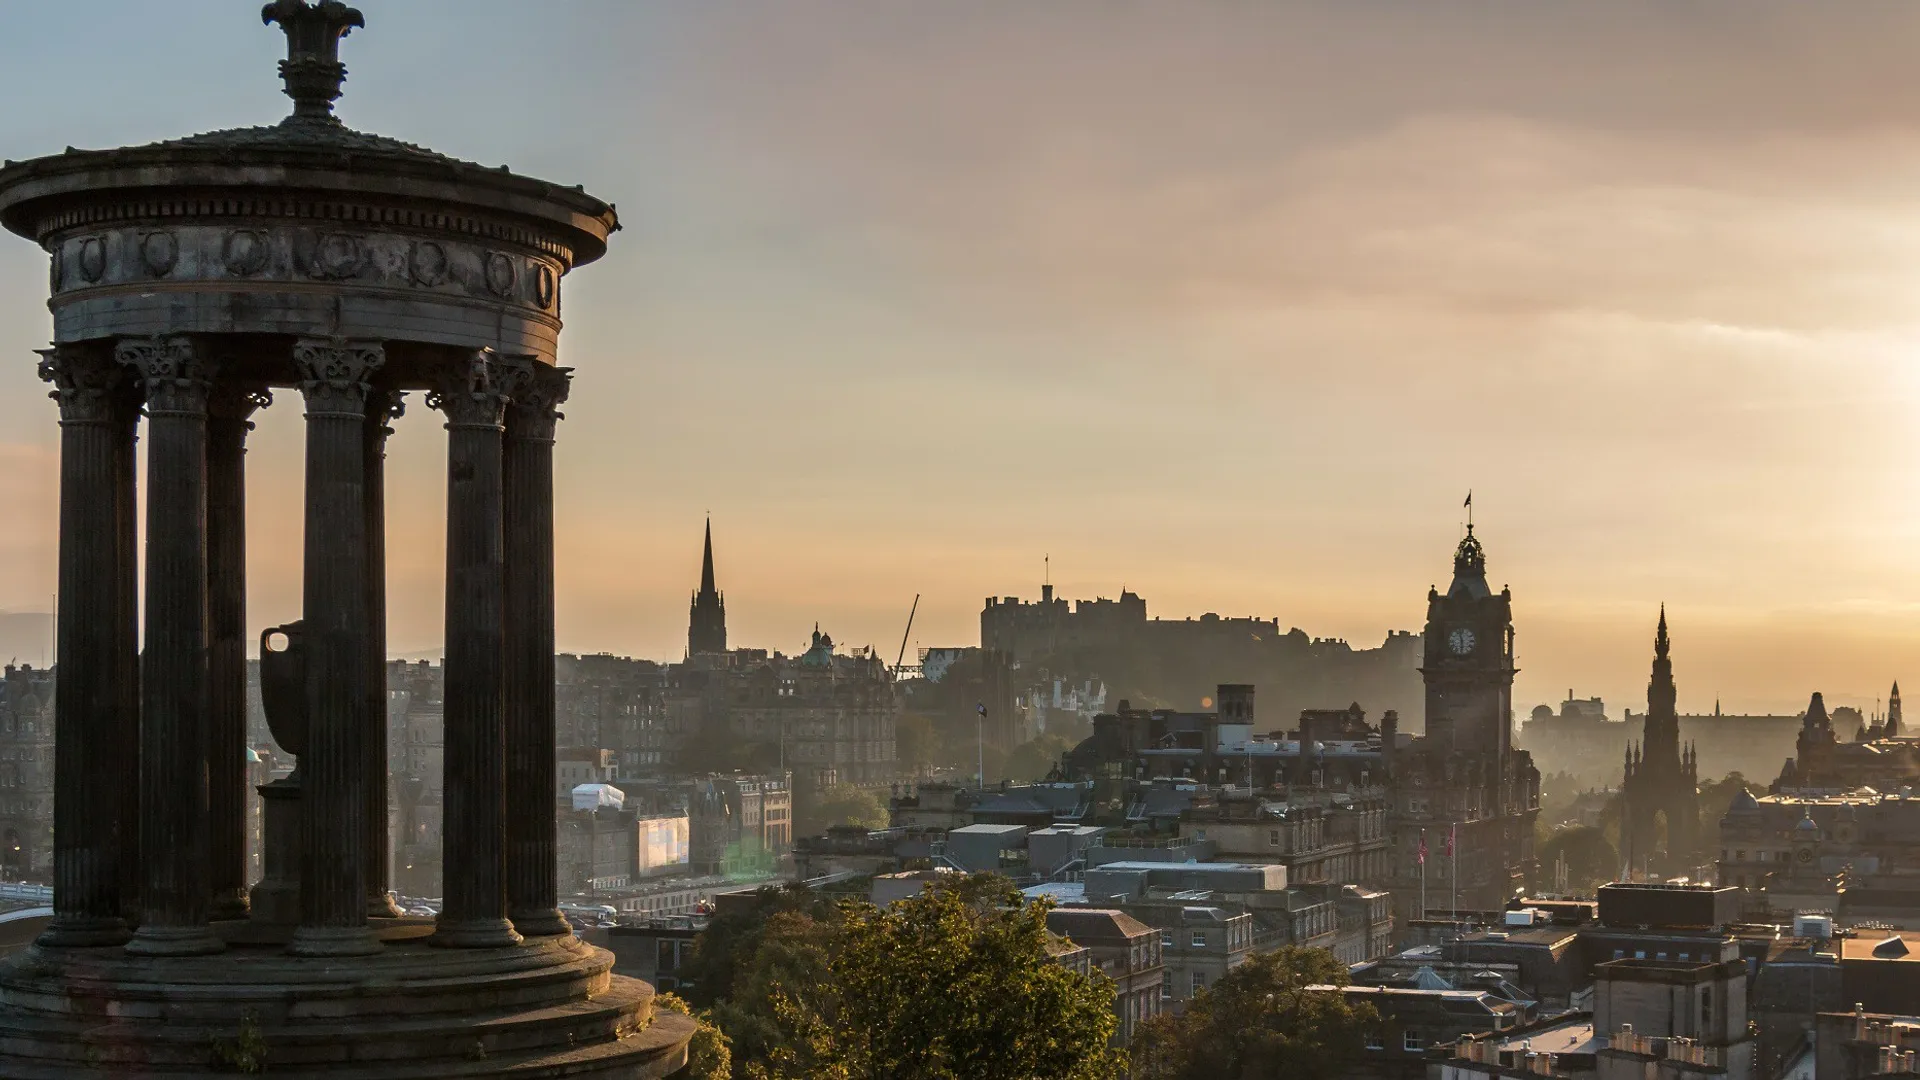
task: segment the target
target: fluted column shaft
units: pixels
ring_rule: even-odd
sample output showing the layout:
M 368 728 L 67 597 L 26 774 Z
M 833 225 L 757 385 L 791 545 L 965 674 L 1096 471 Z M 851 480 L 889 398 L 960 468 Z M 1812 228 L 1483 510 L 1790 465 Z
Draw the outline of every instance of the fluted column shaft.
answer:
M 223 382 L 215 387 L 209 400 L 207 459 L 209 636 L 208 735 L 210 901 L 212 918 L 244 918 L 248 907 L 246 729 L 247 725 L 245 447 L 252 411 L 272 401 L 266 388 Z
M 506 600 L 505 678 L 507 882 L 509 916 L 518 932 L 529 937 L 569 934 L 572 928 L 557 908 L 556 822 L 552 783 L 555 775 L 553 444 L 559 405 L 566 399 L 569 372 L 530 361 L 519 362 L 513 398 L 506 417 L 504 465 Z
M 57 629 L 54 836 L 54 919 L 38 941 L 47 946 L 117 945 L 128 941 L 128 927 L 120 911 L 119 818 L 129 778 L 117 773 L 116 741 L 122 703 L 120 646 L 117 617 L 123 552 L 115 541 L 123 477 L 119 443 L 133 438 L 123 415 L 133 410 L 124 371 L 105 354 L 68 347 L 43 351 L 40 376 L 54 385 L 61 412 L 60 538 L 58 579 L 61 616 Z
M 116 462 L 116 502 L 113 545 L 117 555 L 116 605 L 113 616 L 118 707 L 111 750 L 112 774 L 124 787 L 119 802 L 118 848 L 121 916 L 132 926 L 139 922 L 141 911 L 142 866 L 138 783 L 141 767 L 140 611 L 138 561 L 137 438 L 144 387 L 142 380 L 129 378 L 128 385 L 131 400 L 119 416 L 120 432 L 114 443 Z
M 449 466 L 444 705 L 445 727 L 444 752 L 443 908 L 433 942 L 448 947 L 486 947 L 512 944 L 521 939 L 508 920 L 505 881 L 505 740 L 503 710 L 504 592 L 502 434 L 510 368 L 486 349 L 448 370 L 428 401 L 447 416 Z
M 382 948 L 366 920 L 366 752 L 372 684 L 365 487 L 365 427 L 373 376 L 386 359 L 380 342 L 304 339 L 295 343 L 294 360 L 306 406 L 307 435 L 303 621 L 306 652 L 307 745 L 299 763 L 302 782 L 301 920 L 289 949 L 297 955 L 328 956 L 367 954 Z
M 189 338 L 120 340 L 115 355 L 145 381 L 149 435 L 140 775 L 142 874 L 142 922 L 126 949 L 143 955 L 192 955 L 220 951 L 224 946 L 208 927 L 209 893 L 208 772 L 207 410 L 213 367 Z
M 387 421 L 402 414 L 402 395 L 397 391 L 377 390 L 370 396 L 364 428 L 365 502 L 370 681 L 368 706 L 370 729 L 367 736 L 365 838 L 367 913 L 369 917 L 394 917 L 401 914 L 389 895 L 392 862 L 388 799 L 390 784 L 388 702 L 386 675 L 386 590 L 384 460 L 386 441 L 392 430 Z

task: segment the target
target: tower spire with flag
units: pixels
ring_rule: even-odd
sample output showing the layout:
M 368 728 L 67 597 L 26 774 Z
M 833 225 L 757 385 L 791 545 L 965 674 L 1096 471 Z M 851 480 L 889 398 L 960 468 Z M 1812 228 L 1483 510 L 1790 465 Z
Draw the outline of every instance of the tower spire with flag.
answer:
M 1473 526 L 1472 515 L 1472 493 L 1470 488 L 1463 503 L 1463 507 L 1467 512 L 1467 527 L 1470 534 Z

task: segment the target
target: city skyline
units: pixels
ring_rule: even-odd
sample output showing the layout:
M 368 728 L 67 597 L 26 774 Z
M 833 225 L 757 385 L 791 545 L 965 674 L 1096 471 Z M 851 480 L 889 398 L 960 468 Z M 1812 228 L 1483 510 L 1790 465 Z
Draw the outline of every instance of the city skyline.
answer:
M 1742 5 L 1640 19 L 1620 10 L 1456 14 L 1396 43 L 1379 15 L 1312 6 L 1175 21 L 1146 9 L 1001 13 L 960 22 L 921 6 L 852 26 L 809 19 L 804 5 L 758 16 L 635 5 L 569 4 L 529 24 L 511 4 L 472 3 L 457 21 L 427 6 L 375 5 L 384 32 L 354 38 L 344 119 L 482 162 L 530 162 L 619 203 L 628 226 L 608 258 L 568 292 L 566 362 L 579 369 L 558 462 L 560 647 L 677 658 L 708 508 L 735 641 L 798 652 L 812 623 L 891 659 L 916 592 L 920 645 L 971 643 L 985 595 L 1037 596 L 1044 555 L 1063 597 L 1141 593 L 1158 615 L 1261 615 L 1363 647 L 1418 623 L 1426 586 L 1444 581 L 1463 491 L 1474 488 L 1493 581 L 1514 588 L 1522 704 L 1595 694 L 1639 712 L 1656 604 L 1671 604 L 1681 711 L 1795 711 L 1816 688 L 1831 702 L 1870 705 L 1920 645 L 1920 576 L 1913 567 L 1911 297 L 1920 261 L 1915 75 L 1903 65 L 1915 14 Z M 0 87 L 37 106 L 0 119 L 11 157 L 279 119 L 268 65 L 143 65 L 190 39 L 247 58 L 272 34 L 228 12 L 108 4 L 85 26 L 30 8 L 0 48 Z M 45 257 L 17 244 L 0 254 L 0 499 L 0 609 L 34 609 L 53 591 L 56 434 L 30 350 L 46 344 Z M 395 655 L 438 646 L 444 492 L 439 421 L 416 400 L 392 441 L 390 581 Z M 298 614 L 299 403 L 283 394 L 253 439 L 250 623 L 261 627 Z M 142 93 L 74 76 L 74 55 L 142 67 Z M 1596 39 L 1634 60 L 1616 75 L 1581 57 Z M 501 61 L 471 94 L 473 52 Z

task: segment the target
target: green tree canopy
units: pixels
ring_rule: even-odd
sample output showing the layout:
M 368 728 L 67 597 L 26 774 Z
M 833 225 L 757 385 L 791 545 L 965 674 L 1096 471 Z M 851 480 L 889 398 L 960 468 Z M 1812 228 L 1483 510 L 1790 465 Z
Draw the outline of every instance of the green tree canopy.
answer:
M 1567 881 L 1570 891 L 1582 895 L 1591 895 L 1596 887 L 1617 877 L 1620 869 L 1619 854 L 1602 829 L 1586 826 L 1573 826 L 1554 831 L 1540 847 L 1537 868 L 1538 884 L 1544 887 L 1556 879 L 1557 865 L 1564 856 L 1567 869 Z
M 1334 1080 L 1362 1053 L 1365 1033 L 1380 1021 L 1371 1005 L 1353 1005 L 1337 990 L 1307 989 L 1314 986 L 1344 986 L 1348 980 L 1346 967 L 1328 950 L 1285 946 L 1275 951 L 1257 954 L 1192 999 L 1183 1015 L 1162 1014 L 1137 1027 L 1131 1049 L 1135 1080 Z
M 1044 778 L 1074 745 L 1061 735 L 1046 733 L 1018 746 L 1007 756 L 1001 775 L 1015 782 L 1040 780 Z
M 903 714 L 896 723 L 896 759 L 904 767 L 919 771 L 931 768 L 938 760 L 938 740 L 934 724 L 931 718 L 925 715 Z
M 855 825 L 867 828 L 885 828 L 888 822 L 888 811 L 884 800 L 873 791 L 845 784 L 837 784 L 820 790 L 802 803 L 796 798 L 795 819 L 796 835 L 814 835 L 836 826 Z
M 973 879 L 956 887 L 939 885 L 884 910 L 848 902 L 830 946 L 832 980 L 790 991 L 780 1000 L 779 1019 L 797 1037 L 773 1053 L 770 1064 L 749 1066 L 749 1076 L 817 1080 L 1105 1080 L 1120 1074 L 1124 1061 L 1108 1046 L 1115 1026 L 1111 984 L 1102 976 L 1086 977 L 1058 965 L 1049 957 L 1045 904 L 1029 904 L 1003 879 Z

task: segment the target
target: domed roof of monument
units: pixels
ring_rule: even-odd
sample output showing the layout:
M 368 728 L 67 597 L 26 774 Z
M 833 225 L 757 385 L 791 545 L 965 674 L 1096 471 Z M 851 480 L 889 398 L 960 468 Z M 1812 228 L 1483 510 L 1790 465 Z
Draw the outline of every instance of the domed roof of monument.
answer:
M 275 0 L 260 11 L 265 24 L 279 24 L 287 39 L 287 57 L 278 67 L 294 112 L 278 124 L 217 130 L 104 151 L 75 149 L 27 161 L 6 161 L 0 171 L 0 225 L 38 242 L 69 217 L 74 200 L 119 196 L 134 188 L 146 193 L 242 188 L 357 193 L 435 202 L 534 219 L 560 235 L 571 265 L 589 262 L 605 253 L 606 235 L 620 227 L 613 207 L 583 191 L 446 155 L 405 141 L 349 128 L 333 115 L 333 102 L 340 97 L 348 69 L 338 58 L 340 40 L 365 23 L 360 12 L 336 0 Z
M 1738 815 L 1743 816 L 1760 814 L 1760 808 L 1757 800 L 1750 790 L 1743 786 L 1737 790 L 1730 803 L 1727 812 L 1729 816 Z
M 1818 836 L 1821 827 L 1811 818 L 1810 809 L 1794 829 L 1795 834 L 1802 836 Z

